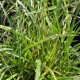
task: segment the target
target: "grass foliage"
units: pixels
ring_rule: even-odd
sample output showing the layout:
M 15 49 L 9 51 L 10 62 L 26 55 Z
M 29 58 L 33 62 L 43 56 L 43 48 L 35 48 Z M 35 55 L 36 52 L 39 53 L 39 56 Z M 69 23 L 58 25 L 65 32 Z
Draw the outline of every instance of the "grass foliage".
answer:
M 80 13 L 80 0 L 50 0 L 50 3 L 49 0 L 3 0 L 1 1 L 0 2 L 0 80 L 80 80 L 79 76 L 80 74 L 80 50 L 79 52 L 80 47 L 80 43 L 76 44 L 72 47 L 71 45 L 76 34 L 77 35 L 79 33 L 80 27 L 76 28 L 79 22 L 75 23 L 76 19 L 76 18 L 80 18 L 77 14 Z M 73 13 L 76 11 L 77 11 L 75 14 Z

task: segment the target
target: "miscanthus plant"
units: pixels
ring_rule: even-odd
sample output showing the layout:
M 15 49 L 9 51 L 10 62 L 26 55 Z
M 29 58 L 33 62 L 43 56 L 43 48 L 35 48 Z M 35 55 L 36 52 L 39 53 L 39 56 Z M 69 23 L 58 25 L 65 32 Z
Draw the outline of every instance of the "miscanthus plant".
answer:
M 80 43 L 76 44 L 73 46 L 70 45 L 74 42 L 74 37 L 79 33 L 80 29 L 78 24 L 80 23 L 78 14 L 80 13 L 80 0 L 49 0 L 51 1 L 47 0 L 3 0 L 1 1 L 0 2 L 0 80 L 74 80 L 79 80 L 80 70 Z M 77 23 L 76 20 L 76 19 L 78 19 Z

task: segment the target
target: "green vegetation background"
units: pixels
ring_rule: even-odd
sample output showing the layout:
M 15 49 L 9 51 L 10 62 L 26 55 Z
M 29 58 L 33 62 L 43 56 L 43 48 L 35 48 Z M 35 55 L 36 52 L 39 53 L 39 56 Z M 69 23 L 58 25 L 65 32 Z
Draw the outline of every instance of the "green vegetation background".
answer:
M 80 50 L 79 52 L 80 47 L 80 43 L 76 44 L 72 47 L 71 45 L 76 34 L 77 35 L 79 33 L 80 29 L 78 25 L 76 24 L 80 23 L 80 16 L 76 16 L 79 14 L 80 14 L 80 0 L 3 0 L 1 1 L 0 2 L 0 80 L 80 80 Z M 76 22 L 76 19 L 78 19 L 78 22 Z

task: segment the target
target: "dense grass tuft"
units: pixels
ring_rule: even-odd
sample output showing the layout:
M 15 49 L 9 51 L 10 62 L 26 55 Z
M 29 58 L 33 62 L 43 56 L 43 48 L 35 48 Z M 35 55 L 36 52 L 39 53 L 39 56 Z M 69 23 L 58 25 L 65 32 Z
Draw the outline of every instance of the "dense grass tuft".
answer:
M 0 80 L 74 80 L 79 80 L 80 78 L 80 43 L 75 44 L 75 36 L 79 36 L 78 34 L 80 34 L 80 30 L 79 26 L 80 22 L 79 17 L 80 19 L 80 0 L 49 0 L 51 1 L 47 0 L 3 0 L 1 1 L 0 2 Z

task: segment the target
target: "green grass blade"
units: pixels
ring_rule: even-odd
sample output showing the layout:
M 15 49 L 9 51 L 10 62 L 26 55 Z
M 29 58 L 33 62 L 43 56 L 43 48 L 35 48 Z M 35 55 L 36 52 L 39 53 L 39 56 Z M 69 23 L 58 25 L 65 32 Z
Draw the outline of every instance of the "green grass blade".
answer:
M 19 74 L 17 73 L 16 73 L 12 75 L 8 78 L 5 80 L 11 80 L 17 76 Z
M 39 59 L 36 60 L 37 64 L 37 67 L 35 73 L 36 71 L 35 80 L 39 80 L 40 78 L 41 66 L 41 60 Z

